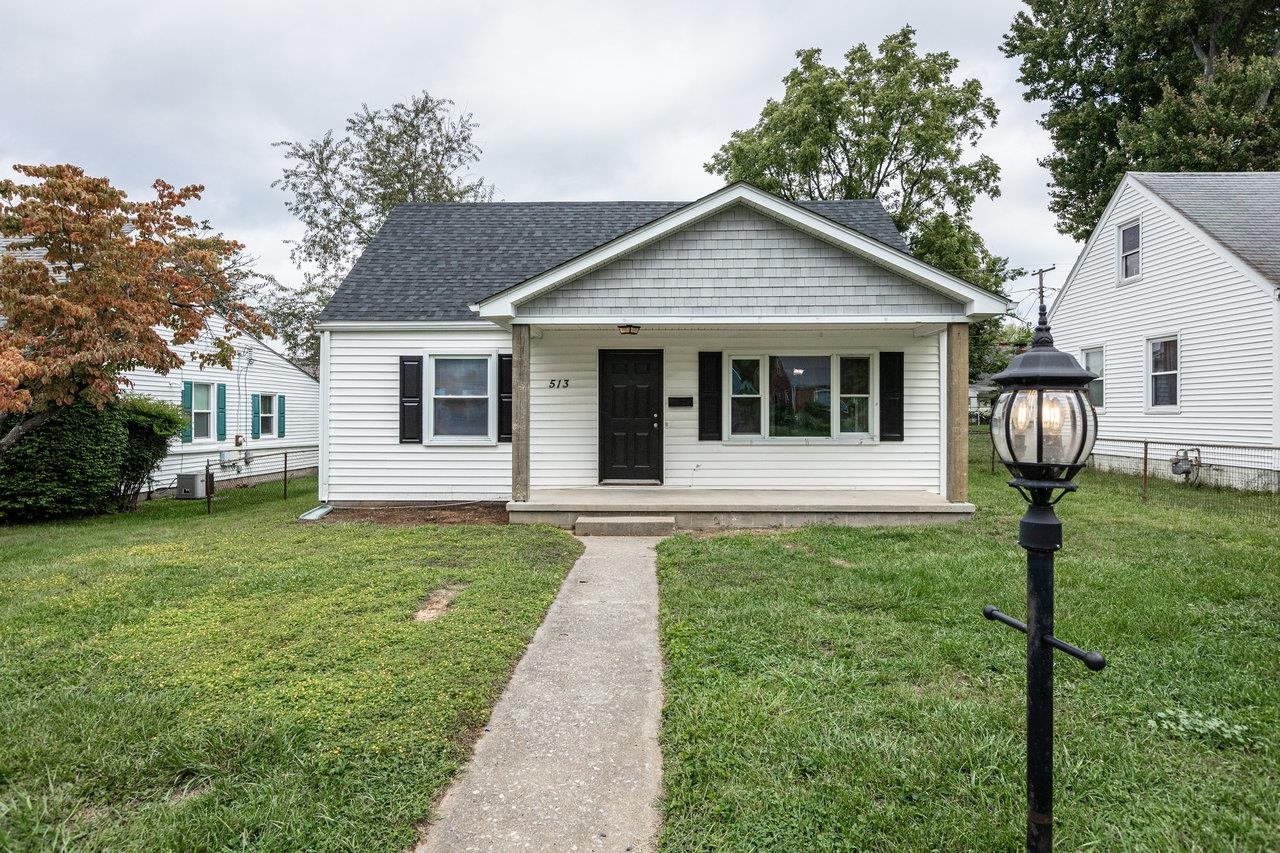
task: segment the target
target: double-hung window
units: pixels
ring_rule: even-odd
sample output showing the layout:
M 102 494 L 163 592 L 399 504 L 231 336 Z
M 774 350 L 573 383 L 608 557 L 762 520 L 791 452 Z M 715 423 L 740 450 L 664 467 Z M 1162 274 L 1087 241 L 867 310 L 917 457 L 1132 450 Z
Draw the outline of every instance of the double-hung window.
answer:
M 731 358 L 730 363 L 730 405 L 729 410 L 730 434 L 734 436 L 758 436 L 762 434 L 763 400 L 761 381 L 762 357 L 749 357 L 745 358 Z
M 1088 386 L 1088 396 L 1093 406 L 1100 409 L 1104 407 L 1105 396 L 1104 389 L 1104 350 L 1100 347 L 1082 349 L 1082 355 L 1085 369 L 1097 375 L 1098 378 L 1090 382 Z
M 730 401 L 727 416 L 729 437 L 792 440 L 871 437 L 874 400 L 872 355 L 799 354 L 788 355 L 733 356 L 728 359 L 728 381 Z
M 428 410 L 428 440 L 446 443 L 490 443 L 495 441 L 496 407 L 493 398 L 496 381 L 494 355 L 431 355 L 427 381 L 430 400 Z
M 192 439 L 210 439 L 212 435 L 212 384 L 206 383 L 192 383 L 191 428 Z
M 259 424 L 261 436 L 274 436 L 276 432 L 275 427 L 275 405 L 276 397 L 271 394 L 260 394 Z
M 1118 269 L 1120 281 L 1125 281 L 1138 278 L 1141 274 L 1141 230 L 1140 223 L 1136 221 L 1122 226 L 1118 229 L 1119 247 Z
M 1175 337 L 1152 339 L 1148 341 L 1149 408 L 1175 408 L 1179 401 L 1179 339 Z
M 839 433 L 844 434 L 870 435 L 871 403 L 871 358 L 866 356 L 841 356 L 839 360 L 840 397 L 839 406 Z

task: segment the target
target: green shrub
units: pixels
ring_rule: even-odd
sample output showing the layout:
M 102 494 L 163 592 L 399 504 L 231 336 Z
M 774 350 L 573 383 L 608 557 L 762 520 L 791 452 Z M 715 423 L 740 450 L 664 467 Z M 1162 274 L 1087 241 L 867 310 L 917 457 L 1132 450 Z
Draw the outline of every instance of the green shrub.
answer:
M 139 494 L 151 474 L 167 454 L 170 441 L 182 432 L 186 420 L 181 406 L 138 395 L 123 395 L 118 406 L 121 421 L 127 431 L 127 440 L 115 490 L 116 505 L 122 510 L 136 507 Z
M 25 435 L 0 456 L 0 521 L 25 521 L 100 513 L 111 508 L 128 437 L 117 406 L 99 410 L 87 403 L 60 408 L 49 420 Z

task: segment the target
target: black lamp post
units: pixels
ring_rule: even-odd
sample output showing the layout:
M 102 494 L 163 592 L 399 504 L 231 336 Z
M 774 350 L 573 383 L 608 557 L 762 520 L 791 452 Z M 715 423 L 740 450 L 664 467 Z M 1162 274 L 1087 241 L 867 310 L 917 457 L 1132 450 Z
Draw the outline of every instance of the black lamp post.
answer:
M 1051 851 L 1052 837 L 1053 649 L 1066 652 L 1096 671 L 1106 666 L 1101 653 L 1084 651 L 1053 636 L 1053 584 L 1054 554 L 1062 545 L 1061 523 L 1054 512 L 1054 504 L 1077 486 L 1071 480 L 1085 465 L 1096 437 L 1096 418 L 1086 387 L 1097 376 L 1082 368 L 1073 357 L 1054 348 L 1043 301 L 1030 349 L 1012 359 L 1007 369 L 992 378 L 1000 390 L 990 422 L 996 452 L 1014 477 L 1009 482 L 1029 504 L 1019 526 L 1019 543 L 1027 552 L 1027 620 L 1025 624 L 987 605 L 982 614 L 1027 634 L 1027 851 Z

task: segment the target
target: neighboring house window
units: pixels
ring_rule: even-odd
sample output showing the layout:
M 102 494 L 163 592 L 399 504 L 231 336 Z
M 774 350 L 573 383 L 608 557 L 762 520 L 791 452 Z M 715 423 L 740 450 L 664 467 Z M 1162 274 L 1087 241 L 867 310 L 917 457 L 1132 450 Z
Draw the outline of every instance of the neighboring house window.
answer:
M 728 422 L 730 437 L 764 437 L 772 439 L 830 438 L 844 436 L 870 436 L 873 404 L 872 356 L 813 355 L 781 355 L 733 357 L 729 359 L 728 376 L 730 399 Z
M 1105 396 L 1104 391 L 1104 352 L 1102 347 L 1096 348 L 1085 348 L 1082 352 L 1085 369 L 1099 376 L 1088 385 L 1088 393 L 1090 401 L 1095 408 L 1103 408 Z
M 468 442 L 484 442 L 494 440 L 496 407 L 492 399 L 494 387 L 493 356 L 432 356 L 428 380 L 430 393 L 429 422 L 429 439 Z
M 1149 367 L 1150 407 L 1173 407 L 1178 405 L 1179 375 L 1179 342 L 1177 337 L 1149 340 Z
M 731 399 L 729 415 L 731 435 L 752 435 L 757 436 L 762 434 L 763 400 L 761 390 L 761 357 L 733 358 L 730 362 L 730 383 Z
M 272 437 L 275 433 L 275 395 L 263 394 L 260 397 L 259 427 L 261 436 Z
M 191 427 L 193 439 L 210 439 L 212 434 L 212 385 L 207 383 L 192 383 Z
M 1120 249 L 1119 268 L 1121 281 L 1137 278 L 1141 273 L 1141 235 L 1139 222 L 1134 222 L 1120 227 L 1119 232 L 1119 241 Z

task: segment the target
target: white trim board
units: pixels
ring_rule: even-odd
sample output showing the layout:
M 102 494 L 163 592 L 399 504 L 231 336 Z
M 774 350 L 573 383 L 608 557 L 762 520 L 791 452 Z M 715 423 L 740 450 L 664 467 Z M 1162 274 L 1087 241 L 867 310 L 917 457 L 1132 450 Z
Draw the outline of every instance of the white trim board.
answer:
M 742 203 L 769 217 L 837 246 L 964 304 L 964 313 L 968 318 L 979 319 L 1004 314 L 1010 306 L 1006 300 L 827 218 L 744 183 L 735 183 L 513 287 L 482 300 L 471 308 L 484 318 L 503 324 L 519 316 L 518 305 L 736 204 Z

